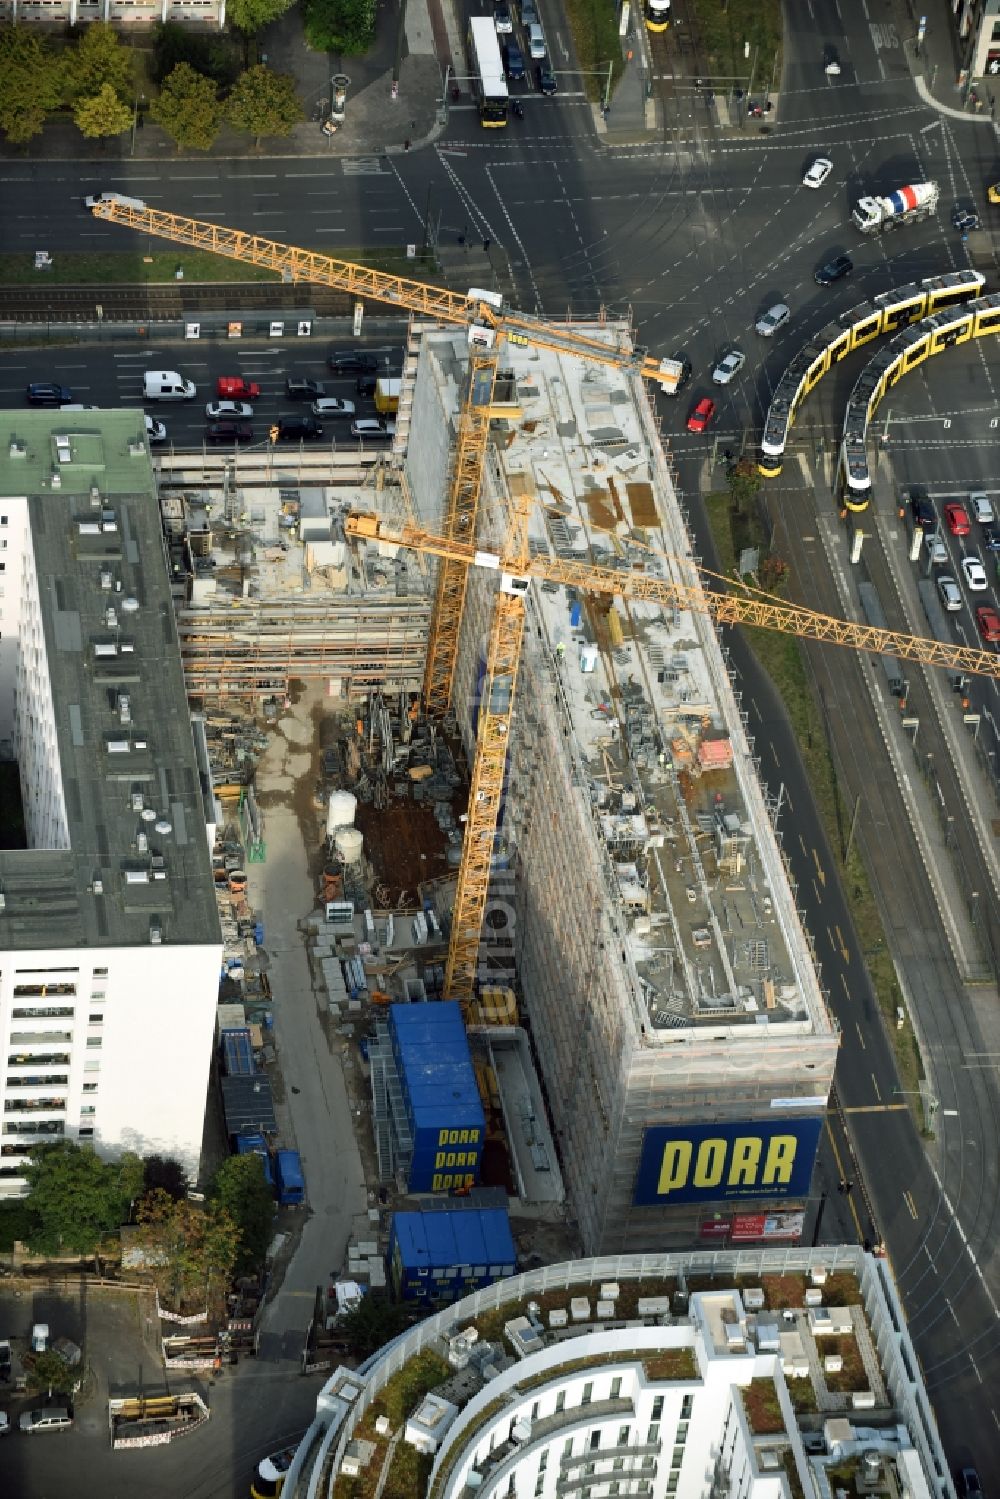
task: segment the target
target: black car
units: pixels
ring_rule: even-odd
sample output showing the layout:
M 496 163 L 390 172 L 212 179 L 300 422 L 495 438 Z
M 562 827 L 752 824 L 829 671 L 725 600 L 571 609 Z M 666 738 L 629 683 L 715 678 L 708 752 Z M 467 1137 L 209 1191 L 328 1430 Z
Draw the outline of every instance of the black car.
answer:
M 504 69 L 509 80 L 514 81 L 520 81 L 525 79 L 526 73 L 524 58 L 519 46 L 511 41 L 505 44 L 502 49 L 502 58 Z
M 278 425 L 278 437 L 283 440 L 299 440 L 319 438 L 323 435 L 323 425 L 311 416 L 295 417 L 279 418 Z
M 959 1475 L 959 1491 L 962 1499 L 981 1499 L 982 1490 L 977 1471 L 973 1468 L 967 1467 L 962 1469 Z
M 557 83 L 548 60 L 543 60 L 536 65 L 535 72 L 536 83 L 539 91 L 548 96 L 554 95 L 557 91 Z
M 918 527 L 929 537 L 937 533 L 937 518 L 932 504 L 926 492 L 918 488 L 912 488 L 910 494 L 910 508 L 914 523 Z
M 291 399 L 306 400 L 311 401 L 323 398 L 326 392 L 324 384 L 316 380 L 307 378 L 287 378 L 286 383 L 286 395 Z
M 681 351 L 672 356 L 674 362 L 681 366 L 681 373 L 677 383 L 676 390 L 678 394 L 685 388 L 692 378 L 693 368 L 691 360 Z
M 348 352 L 337 352 L 329 355 L 327 363 L 331 371 L 338 374 L 346 374 L 360 372 L 377 371 L 379 366 L 378 359 L 374 354 L 360 350 Z
M 358 377 L 355 384 L 355 390 L 357 395 L 371 398 L 375 395 L 377 384 L 377 377 L 372 374 L 366 374 Z
M 952 208 L 951 218 L 952 226 L 962 233 L 971 232 L 980 228 L 980 221 L 978 213 L 975 209 L 966 205 L 957 204 Z
M 848 255 L 842 254 L 825 263 L 815 271 L 814 279 L 817 285 L 827 286 L 853 274 L 853 262 Z
M 539 24 L 539 19 L 536 5 L 533 0 L 521 0 L 520 9 L 520 17 L 522 25 L 526 30 L 532 24 Z
M 991 552 L 1000 552 L 1000 531 L 994 526 L 985 524 L 982 528 L 982 539 L 985 549 Z
M 219 421 L 209 423 L 206 427 L 205 437 L 206 441 L 219 443 L 224 442 L 249 442 L 253 440 L 253 428 L 251 423 L 242 421 Z
M 73 403 L 73 395 L 70 389 L 59 384 L 42 382 L 29 383 L 26 389 L 26 396 L 29 404 L 41 406 L 58 406 Z

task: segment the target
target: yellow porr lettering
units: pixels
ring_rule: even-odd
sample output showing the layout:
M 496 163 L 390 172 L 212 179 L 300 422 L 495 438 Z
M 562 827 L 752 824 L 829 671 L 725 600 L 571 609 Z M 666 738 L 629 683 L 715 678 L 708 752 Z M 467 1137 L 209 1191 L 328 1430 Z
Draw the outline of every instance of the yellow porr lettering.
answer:
M 706 1139 L 700 1143 L 697 1155 L 693 1180 L 696 1187 L 707 1188 L 716 1186 L 721 1182 L 725 1166 L 727 1145 L 724 1139 Z
M 793 1135 L 774 1135 L 770 1139 L 762 1177 L 762 1184 L 770 1185 L 776 1182 L 787 1183 L 791 1180 L 797 1147 L 797 1138 Z
M 692 1152 L 691 1141 L 670 1141 L 664 1146 L 657 1188 L 657 1195 L 663 1196 L 684 1186 L 687 1180 Z
M 756 1182 L 762 1144 L 760 1137 L 737 1137 L 733 1142 L 727 1185 L 740 1185 L 753 1186 Z

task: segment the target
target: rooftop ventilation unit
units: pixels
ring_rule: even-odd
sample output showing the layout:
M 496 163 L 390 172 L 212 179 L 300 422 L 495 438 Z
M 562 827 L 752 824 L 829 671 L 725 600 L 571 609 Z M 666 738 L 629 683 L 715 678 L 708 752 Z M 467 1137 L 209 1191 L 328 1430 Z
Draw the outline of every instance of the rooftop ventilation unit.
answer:
M 112 606 L 108 606 L 105 612 L 105 623 L 108 628 L 113 629 L 117 628 L 118 621 L 116 609 Z
M 172 831 L 172 823 L 168 820 L 164 818 L 159 818 L 155 824 L 155 831 L 161 835 L 169 835 Z
M 77 524 L 78 534 L 83 535 L 100 535 L 100 527 L 98 522 L 93 520 L 80 520 Z M 53 484 L 58 476 L 53 475 Z
M 51 479 L 51 488 L 56 489 L 61 488 L 61 475 L 57 472 L 53 472 Z
M 150 924 L 150 930 L 149 939 L 151 945 L 161 945 L 162 941 L 162 929 L 159 921 L 153 920 Z
M 96 896 L 102 896 L 104 892 L 103 881 L 100 877 L 95 877 L 92 882 L 91 891 Z
M 93 508 L 101 508 L 101 496 L 99 487 L 96 483 L 92 483 L 90 487 L 90 503 Z
M 26 457 L 27 449 L 25 443 L 16 439 L 12 439 L 9 446 L 9 457 L 12 459 L 22 459 Z
M 103 567 L 100 572 L 100 587 L 102 591 L 110 591 L 113 584 L 113 575 L 111 570 Z
M 136 844 L 137 850 L 141 853 L 146 853 L 148 850 L 148 837 L 144 831 L 138 831 L 136 837 Z
M 6 904 L 6 899 L 4 893 L 0 892 L 0 913 L 5 912 Z
M 150 807 L 143 807 L 141 810 L 141 816 L 143 821 L 148 823 L 156 820 L 157 815 L 154 809 Z
M 117 518 L 115 512 L 111 510 L 103 510 L 101 518 L 101 527 L 102 531 L 112 533 L 117 532 L 118 528 Z
M 132 810 L 136 812 L 142 812 L 144 805 L 144 797 L 142 792 L 137 791 L 133 791 L 130 796 L 130 805 Z
M 122 601 L 121 606 L 123 613 L 134 613 L 138 611 L 139 607 L 139 602 L 133 595 L 128 595 Z

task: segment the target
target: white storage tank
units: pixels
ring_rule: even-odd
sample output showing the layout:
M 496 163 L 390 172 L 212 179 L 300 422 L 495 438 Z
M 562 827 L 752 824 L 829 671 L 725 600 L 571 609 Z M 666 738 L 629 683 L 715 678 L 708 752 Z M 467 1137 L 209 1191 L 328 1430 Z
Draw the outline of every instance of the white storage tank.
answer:
M 340 828 L 353 828 L 357 802 L 356 796 L 346 790 L 334 790 L 329 797 L 327 813 L 327 835 L 333 837 Z
M 337 853 L 346 865 L 355 865 L 361 861 L 363 845 L 363 836 L 357 829 L 344 827 L 338 830 L 335 836 L 335 845 Z

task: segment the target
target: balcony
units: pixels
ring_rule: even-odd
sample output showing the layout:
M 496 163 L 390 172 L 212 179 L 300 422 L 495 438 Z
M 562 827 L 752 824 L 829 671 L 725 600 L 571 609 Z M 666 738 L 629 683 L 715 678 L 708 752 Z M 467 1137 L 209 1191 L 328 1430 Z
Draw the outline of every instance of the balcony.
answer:
M 71 1059 L 70 1052 L 60 1053 L 22 1053 L 11 1054 L 8 1058 L 8 1068 L 58 1066 L 69 1067 Z M 48 1040 L 52 1038 L 39 1038 Z
M 58 1043 L 71 1043 L 73 1038 L 73 1032 L 49 1030 L 40 1032 L 20 1032 L 12 1033 L 10 1037 L 10 1045 L 15 1047 Z M 13 1055 L 10 1059 L 12 1065 L 16 1059 Z
M 23 1113 L 64 1112 L 67 1105 L 66 1097 L 48 1097 L 35 1099 L 6 1100 L 4 1106 L 4 1112 L 8 1114 Z
M 573 1405 L 551 1415 L 531 1422 L 531 1436 L 527 1442 L 519 1443 L 509 1439 L 492 1450 L 484 1461 L 476 1464 L 477 1470 L 482 1474 L 484 1485 L 488 1482 L 496 1492 L 501 1492 L 508 1476 L 536 1447 L 546 1445 L 553 1435 L 590 1427 L 596 1422 L 611 1416 L 634 1419 L 635 1413 L 632 1400 L 627 1398 Z M 566 1492 L 599 1482 L 595 1477 L 585 1480 L 578 1478 L 563 1485 Z M 580 1464 L 613 1455 L 610 1447 L 605 1454 L 598 1451 L 580 1456 Z M 607 1484 L 613 1475 L 605 1474 L 600 1481 Z M 627 1448 L 629 1452 L 638 1453 L 638 1448 Z M 563 1491 L 557 1483 L 557 1493 Z
M 5 1122 L 3 1126 L 3 1134 L 7 1136 L 29 1137 L 38 1136 L 56 1136 L 65 1134 L 65 1123 L 62 1119 L 32 1122 L 27 1121 Z
M 560 1460 L 560 1473 L 564 1476 L 589 1463 L 604 1462 L 620 1458 L 626 1460 L 649 1457 L 658 1458 L 662 1449 L 662 1442 L 658 1441 L 653 1443 L 629 1444 L 603 1447 L 579 1454 L 575 1454 Z M 604 1474 L 606 1480 L 621 1476 L 620 1473 Z
M 30 1074 L 20 1075 L 16 1074 L 9 1077 L 7 1083 L 7 1089 L 20 1088 L 43 1088 L 68 1085 L 68 1075 L 42 1074 Z

